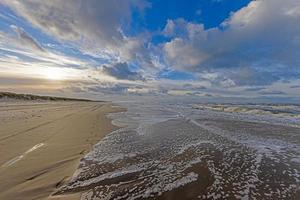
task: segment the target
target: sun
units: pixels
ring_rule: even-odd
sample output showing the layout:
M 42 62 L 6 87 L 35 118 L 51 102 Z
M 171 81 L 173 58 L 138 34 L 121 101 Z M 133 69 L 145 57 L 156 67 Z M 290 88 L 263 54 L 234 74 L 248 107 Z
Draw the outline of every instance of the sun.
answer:
M 62 80 L 66 78 L 67 76 L 67 74 L 64 69 L 53 67 L 51 68 L 46 68 L 42 70 L 42 74 L 46 79 L 53 80 Z
M 40 78 L 54 81 L 58 81 L 75 80 L 81 80 L 82 78 L 82 74 L 84 74 L 82 71 L 82 70 L 72 68 L 62 67 L 39 67 L 36 69 L 32 70 L 32 71 L 35 75 L 40 77 Z

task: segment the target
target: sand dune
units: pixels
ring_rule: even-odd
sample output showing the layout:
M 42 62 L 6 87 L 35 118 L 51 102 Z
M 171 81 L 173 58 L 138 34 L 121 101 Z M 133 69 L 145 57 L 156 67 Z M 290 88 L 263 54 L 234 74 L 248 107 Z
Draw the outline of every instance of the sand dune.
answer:
M 9 92 L 0 92 L 0 100 L 5 100 L 3 101 L 12 100 L 31 100 L 48 101 L 92 101 L 87 99 L 69 98 L 63 97 L 45 96 L 29 94 L 20 94 Z
M 107 113 L 120 111 L 120 108 L 112 107 L 110 103 L 98 102 L 46 102 L 38 103 L 30 102 L 9 104 L 1 102 L 0 107 L 0 199 L 10 200 L 42 199 L 61 199 L 58 197 L 49 197 L 49 195 L 68 180 L 77 168 L 79 161 L 91 148 L 96 143 L 106 134 L 117 128 L 110 123 L 110 121 L 106 116 Z M 64 197 L 64 199 L 79 199 L 81 194 L 73 194 L 70 196 Z

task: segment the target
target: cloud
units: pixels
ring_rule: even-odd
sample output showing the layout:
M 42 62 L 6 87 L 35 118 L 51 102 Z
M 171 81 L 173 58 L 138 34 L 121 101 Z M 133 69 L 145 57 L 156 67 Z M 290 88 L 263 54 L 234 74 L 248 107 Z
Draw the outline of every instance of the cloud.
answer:
M 282 91 L 261 91 L 263 92 L 259 92 L 259 94 L 266 95 L 285 95 L 286 93 Z
M 149 88 L 137 86 L 136 87 L 132 87 L 127 89 L 127 92 L 133 94 L 137 95 L 152 94 L 152 95 L 159 94 L 158 90 L 154 88 Z
M 69 68 L 86 69 L 86 65 L 88 65 L 88 63 L 81 60 L 77 58 L 72 57 L 56 52 L 52 52 L 47 50 L 41 51 L 39 49 L 33 48 L 28 49 L 27 47 L 21 46 L 20 47 L 19 42 L 11 38 L 6 38 L 6 40 L 0 40 L 0 71 L 5 70 L 2 72 L 8 71 L 12 71 L 16 73 L 22 73 L 22 69 L 29 71 L 37 68 L 58 67 L 65 68 Z
M 80 82 L 73 84 L 70 86 L 65 87 L 64 90 L 71 91 L 77 93 L 90 93 L 99 95 L 103 94 L 104 95 L 112 95 L 123 94 L 121 95 L 130 94 L 139 94 L 143 93 L 144 94 L 148 93 L 148 92 L 147 89 L 142 86 L 139 86 L 133 83 L 131 84 L 126 83 L 106 82 L 101 82 L 97 81 L 99 82 L 85 82 L 87 83 Z M 143 90 L 147 91 L 147 92 L 142 92 Z
M 23 86 L 29 86 L 42 85 L 49 84 L 50 81 L 45 79 L 40 78 L 36 78 L 18 77 L 4 77 L 0 76 L 0 84 L 2 89 L 6 87 L 18 86 L 22 85 Z
M 45 51 L 38 42 L 27 33 L 21 28 L 14 25 L 9 26 L 16 32 L 19 38 L 22 43 L 23 44 L 35 50 L 41 51 L 43 52 Z
M 249 87 L 251 88 L 246 88 L 245 91 L 255 91 L 253 92 L 258 91 L 259 91 L 267 88 L 263 87 Z
M 52 84 L 48 81 L 41 81 L 44 79 L 55 78 L 66 80 L 77 79 L 75 80 L 83 79 L 89 73 L 88 64 L 90 68 L 90 64 L 83 60 L 57 52 L 56 51 L 41 47 L 35 39 L 27 34 L 24 30 L 15 26 L 10 27 L 18 34 L 18 38 L 16 35 L 5 33 L 0 35 L 0 71 L 2 81 L 6 76 L 10 79 L 17 78 L 18 80 L 22 77 L 27 80 L 36 80 L 36 87 L 39 85 L 46 84 L 52 88 Z M 14 88 L 22 87 L 27 84 L 17 81 L 16 82 L 20 85 L 14 84 Z M 12 83 L 8 80 L 7 78 L 7 83 Z M 33 83 L 30 87 L 34 85 Z
M 283 79 L 285 75 L 289 75 L 285 72 L 287 68 L 291 71 L 299 71 L 300 63 L 300 2 L 297 0 L 289 0 L 285 1 L 277 0 L 259 0 L 257 1 L 252 1 L 245 7 L 234 13 L 218 27 L 206 29 L 203 24 L 188 22 L 182 19 L 172 20 L 168 21 L 164 30 L 164 35 L 171 37 L 171 41 L 167 42 L 163 45 L 163 49 L 168 65 L 178 70 L 200 73 L 217 73 L 225 79 L 230 79 L 237 84 L 268 84 Z M 275 72 L 276 76 L 271 75 Z
M 60 52 L 59 50 L 50 48 L 47 45 L 43 46 L 32 36 L 26 32 L 23 28 L 14 25 L 10 25 L 9 28 L 14 31 L 12 35 L 11 32 L 0 32 L 0 72 L 5 73 L 5 69 L 7 72 L 13 71 L 16 73 L 23 73 L 22 68 L 27 71 L 33 71 L 37 68 L 57 67 L 68 68 L 85 69 L 93 67 L 94 63 L 88 61 L 69 54 L 65 54 L 68 52 Z
M 300 78 L 300 4 L 298 0 L 263 0 L 251 1 L 248 5 L 232 14 L 221 24 L 217 27 L 206 29 L 204 24 L 186 21 L 185 19 L 169 19 L 164 29 L 153 33 L 147 31 L 136 33 L 130 28 L 132 13 L 141 13 L 148 5 L 147 0 L 88 0 L 53 0 L 49 1 L 29 0 L 2 0 L 0 4 L 8 6 L 18 17 L 12 16 L 16 19 L 6 21 L 7 26 L 12 23 L 23 27 L 11 26 L 17 35 L 12 35 L 7 32 L 0 32 L 0 73 L 7 75 L 24 76 L 29 80 L 44 73 L 43 68 L 61 67 L 70 75 L 74 73 L 72 79 L 79 82 L 78 86 L 66 82 L 66 87 L 75 92 L 85 92 L 109 94 L 142 94 L 163 95 L 167 94 L 180 95 L 214 96 L 223 95 L 270 95 L 263 92 L 268 91 L 274 92 L 284 91 L 288 94 L 297 95 L 296 87 L 291 86 L 294 90 L 286 91 L 275 87 L 273 83 L 292 84 L 293 80 Z M 172 73 L 168 76 L 160 76 L 168 71 L 180 74 L 192 74 L 193 78 L 189 80 L 184 79 L 172 80 Z M 47 44 L 39 44 L 42 38 L 34 39 L 36 28 L 41 36 L 53 41 L 53 48 Z M 158 34 L 162 34 L 164 38 L 159 44 L 150 42 Z M 30 25 L 23 22 L 24 18 Z
M 140 80 L 144 80 L 144 79 L 139 73 L 131 71 L 129 68 L 127 63 L 116 63 L 110 66 L 103 65 L 101 68 L 101 72 L 106 75 L 113 77 L 120 80 L 129 80 L 133 81 Z
M 291 86 L 289 87 L 291 88 L 300 88 L 300 85 L 293 85 Z
M 132 10 L 142 10 L 149 5 L 145 0 L 100 0 L 102 1 L 92 0 L 87 1 L 83 0 L 53 0 L 49 1 L 29 0 L 25 1 L 19 0 L 3 0 L 2 3 L 12 9 L 19 15 L 23 17 L 35 27 L 37 27 L 47 34 L 61 40 L 70 41 L 79 44 L 81 49 L 86 51 L 98 53 L 113 53 L 126 43 L 130 41 L 124 37 L 123 30 L 130 25 Z
M 186 83 L 182 85 L 182 88 L 185 88 L 187 90 L 204 90 L 208 88 L 202 85 L 194 85 L 190 83 Z
M 95 93 L 112 94 L 121 94 L 126 92 L 128 87 L 118 84 L 97 84 L 99 85 L 94 85 L 86 87 L 86 90 L 89 92 Z

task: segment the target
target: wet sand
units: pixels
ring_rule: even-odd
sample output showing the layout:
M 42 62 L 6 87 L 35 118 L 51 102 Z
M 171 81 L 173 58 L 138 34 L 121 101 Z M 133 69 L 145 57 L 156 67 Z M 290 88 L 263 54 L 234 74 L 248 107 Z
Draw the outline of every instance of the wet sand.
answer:
M 73 194 L 61 197 L 51 197 L 50 195 L 70 179 L 78 166 L 80 160 L 92 147 L 96 143 L 105 135 L 116 129 L 110 122 L 106 115 L 108 113 L 121 111 L 121 109 L 113 106 L 109 103 L 99 102 L 50 102 L 14 103 L 10 104 L 1 102 L 0 105 L 0 199 L 10 200 L 42 199 L 80 199 L 80 193 Z
M 153 200 L 214 199 L 300 199 L 299 179 L 300 175 L 299 161 L 300 155 L 300 127 L 295 125 L 299 122 L 293 118 L 283 119 L 277 116 L 245 115 L 233 113 L 232 114 L 193 109 L 188 105 L 145 103 L 136 104 L 130 102 L 121 106 L 127 108 L 127 112 L 113 114 L 114 123 L 128 125 L 105 136 L 81 161 L 78 169 L 71 181 L 59 188 L 55 195 L 81 193 L 84 200 L 109 199 L 149 199 Z

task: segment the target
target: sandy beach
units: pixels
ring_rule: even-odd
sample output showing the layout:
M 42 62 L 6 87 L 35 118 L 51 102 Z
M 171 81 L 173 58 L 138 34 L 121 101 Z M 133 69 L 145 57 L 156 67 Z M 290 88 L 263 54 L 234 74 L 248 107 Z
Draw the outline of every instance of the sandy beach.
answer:
M 109 113 L 121 111 L 121 109 L 113 106 L 109 103 L 101 102 L 78 102 L 74 101 L 64 102 L 63 101 L 53 102 L 48 101 L 34 102 L 26 101 L 28 102 L 10 103 L 0 102 L 0 199 L 10 200 L 43 199 L 80 199 L 80 194 L 74 194 L 61 197 L 53 197 L 49 196 L 58 188 L 71 178 L 77 167 L 81 158 L 104 136 L 117 128 L 110 123 L 110 119 L 105 116 Z

